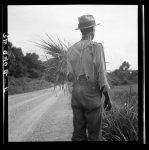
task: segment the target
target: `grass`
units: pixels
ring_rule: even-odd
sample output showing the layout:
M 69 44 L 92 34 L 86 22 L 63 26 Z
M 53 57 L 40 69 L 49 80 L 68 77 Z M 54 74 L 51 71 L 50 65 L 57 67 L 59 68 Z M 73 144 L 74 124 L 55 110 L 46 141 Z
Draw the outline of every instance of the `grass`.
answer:
M 137 141 L 138 139 L 138 94 L 137 85 L 133 85 L 129 86 L 119 86 L 112 88 L 110 92 L 110 96 L 112 100 L 113 104 L 113 107 L 111 111 L 107 112 L 104 111 L 103 114 L 103 136 L 106 141 Z

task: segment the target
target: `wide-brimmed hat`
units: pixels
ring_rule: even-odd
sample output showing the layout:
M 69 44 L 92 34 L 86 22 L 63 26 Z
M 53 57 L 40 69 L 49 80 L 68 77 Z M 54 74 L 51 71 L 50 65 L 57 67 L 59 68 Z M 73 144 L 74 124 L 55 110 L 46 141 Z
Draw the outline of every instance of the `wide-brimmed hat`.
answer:
M 96 24 L 95 20 L 93 16 L 94 15 L 82 15 L 84 16 L 80 16 L 78 19 L 79 23 L 78 26 L 79 27 L 74 30 L 77 30 L 87 28 L 95 26 L 100 24 L 101 23 Z

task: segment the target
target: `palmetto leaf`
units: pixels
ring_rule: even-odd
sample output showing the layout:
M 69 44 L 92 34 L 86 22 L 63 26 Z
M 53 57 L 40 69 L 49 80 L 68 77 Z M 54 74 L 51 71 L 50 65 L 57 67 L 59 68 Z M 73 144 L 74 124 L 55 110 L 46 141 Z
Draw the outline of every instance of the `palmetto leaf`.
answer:
M 67 56 L 67 51 L 69 47 L 69 45 L 67 45 L 58 38 L 58 40 L 57 45 L 48 34 L 45 35 L 48 37 L 49 41 L 44 41 L 46 40 L 41 39 L 41 43 L 36 43 L 38 47 L 42 48 L 46 53 L 46 55 L 50 55 L 54 58 L 47 59 L 46 64 L 45 62 L 46 72 L 48 74 L 50 79 L 56 84 L 54 85 L 64 85 L 66 81 L 66 68 L 67 62 L 66 64 Z

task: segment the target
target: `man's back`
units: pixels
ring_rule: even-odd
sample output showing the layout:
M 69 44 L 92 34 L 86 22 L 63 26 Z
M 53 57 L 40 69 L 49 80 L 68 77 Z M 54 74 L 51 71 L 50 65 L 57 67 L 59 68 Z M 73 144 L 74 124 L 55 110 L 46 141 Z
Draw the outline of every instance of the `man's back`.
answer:
M 102 74 L 106 74 L 105 63 L 104 52 L 102 44 L 100 43 L 95 42 L 87 40 L 82 40 L 76 43 L 72 46 L 70 48 L 68 52 L 68 60 L 70 64 L 70 69 L 69 69 L 72 74 L 77 78 L 81 75 L 86 74 L 84 75 L 88 76 L 90 81 L 94 81 L 101 80 L 102 82 L 102 84 L 107 84 L 107 81 Z M 100 78 L 99 76 L 100 74 Z

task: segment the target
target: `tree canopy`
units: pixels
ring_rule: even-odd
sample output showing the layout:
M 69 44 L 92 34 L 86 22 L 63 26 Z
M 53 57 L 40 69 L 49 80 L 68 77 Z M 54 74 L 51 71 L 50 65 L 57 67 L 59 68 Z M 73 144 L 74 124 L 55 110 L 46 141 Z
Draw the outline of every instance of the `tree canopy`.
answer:
M 39 58 L 39 56 L 35 53 L 27 53 L 24 57 L 24 55 L 21 48 L 18 48 L 14 47 L 12 43 L 10 42 L 8 42 L 8 56 L 9 60 L 8 58 L 9 68 L 9 75 L 12 76 L 13 76 L 17 78 L 25 76 L 32 78 L 37 78 L 41 76 L 44 69 L 44 66 L 42 65 L 42 61 L 38 60 Z

